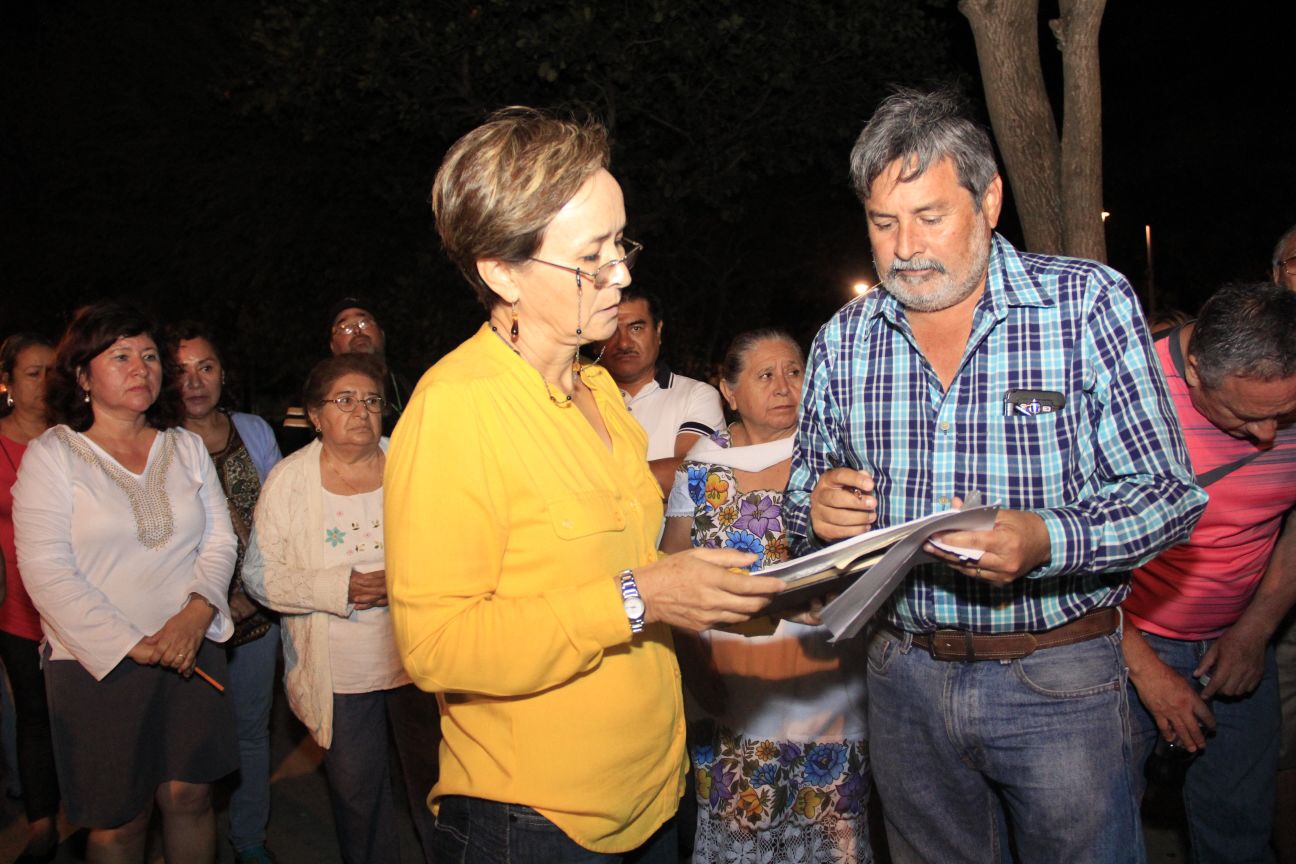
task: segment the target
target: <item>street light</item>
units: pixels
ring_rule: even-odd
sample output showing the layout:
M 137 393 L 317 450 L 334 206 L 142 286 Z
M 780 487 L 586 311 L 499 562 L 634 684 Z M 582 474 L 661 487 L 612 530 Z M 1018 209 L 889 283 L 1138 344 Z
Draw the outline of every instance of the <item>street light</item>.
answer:
M 1156 296 L 1154 276 L 1152 240 L 1150 224 L 1145 224 L 1145 242 L 1147 267 L 1148 317 L 1153 318 L 1156 312 Z
M 866 281 L 858 281 L 851 287 L 855 294 L 861 296 L 871 290 L 871 286 Z

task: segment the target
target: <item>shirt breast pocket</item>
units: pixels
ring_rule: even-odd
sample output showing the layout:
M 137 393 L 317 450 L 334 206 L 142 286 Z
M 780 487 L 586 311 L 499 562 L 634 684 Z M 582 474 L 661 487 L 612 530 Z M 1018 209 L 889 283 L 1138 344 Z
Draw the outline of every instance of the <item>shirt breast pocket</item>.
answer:
M 563 496 L 549 499 L 546 504 L 552 528 L 561 540 L 574 540 L 608 532 L 617 532 L 626 529 L 627 520 L 618 496 L 610 492 L 592 491 Z
M 1065 475 L 1070 463 L 1077 411 L 1081 407 L 1069 404 L 1060 411 L 1030 415 L 1020 413 L 1003 418 L 1006 468 L 1011 477 L 1011 484 L 1021 497 L 1013 505 L 1018 508 L 1033 508 L 1057 506 L 1058 498 L 1066 487 Z

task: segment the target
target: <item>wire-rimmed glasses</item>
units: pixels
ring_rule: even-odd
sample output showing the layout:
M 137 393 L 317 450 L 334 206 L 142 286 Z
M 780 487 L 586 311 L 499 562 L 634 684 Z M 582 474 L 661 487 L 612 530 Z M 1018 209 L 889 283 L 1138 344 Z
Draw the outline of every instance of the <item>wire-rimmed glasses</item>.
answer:
M 384 411 L 387 401 L 384 397 L 374 395 L 362 398 L 345 394 L 332 399 L 323 399 L 321 404 L 333 404 L 344 413 L 353 413 L 358 405 L 363 404 L 369 413 L 378 414 Z
M 334 334 L 350 336 L 359 333 L 363 333 L 369 330 L 378 328 L 375 320 L 369 316 L 365 315 L 353 321 L 340 322 L 333 327 Z
M 639 243 L 628 238 L 623 238 L 616 244 L 626 249 L 622 257 L 614 259 L 604 263 L 591 272 L 575 267 L 560 264 L 533 257 L 529 260 L 576 274 L 578 288 L 582 276 L 592 281 L 596 289 L 603 289 L 612 284 L 612 274 L 619 265 L 624 265 L 627 270 L 632 269 L 643 246 Z

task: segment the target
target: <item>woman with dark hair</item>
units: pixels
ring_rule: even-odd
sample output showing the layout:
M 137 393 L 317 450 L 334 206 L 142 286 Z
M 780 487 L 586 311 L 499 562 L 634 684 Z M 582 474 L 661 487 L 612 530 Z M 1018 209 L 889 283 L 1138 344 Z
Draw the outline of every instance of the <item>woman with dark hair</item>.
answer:
M 781 581 L 728 571 L 753 559 L 733 550 L 693 550 L 659 560 L 656 551 L 663 497 L 646 461 L 647 440 L 606 369 L 578 362 L 581 346 L 614 335 L 619 301 L 640 245 L 625 237 L 626 214 L 620 186 L 609 172 L 607 129 L 515 107 L 498 113 L 450 147 L 433 183 L 432 202 L 442 243 L 489 313 L 480 330 L 425 373 L 397 427 L 388 472 L 388 555 L 393 617 L 404 664 L 420 687 L 445 694 L 441 779 L 436 788 L 438 857 L 459 862 L 494 862 L 521 848 L 535 861 L 679 861 L 673 818 L 683 790 L 686 763 L 682 702 L 669 625 L 697 629 L 744 619 L 765 606 Z
M 168 385 L 152 322 L 135 308 L 104 301 L 79 310 L 59 344 L 48 381 L 47 410 L 53 426 L 28 446 L 14 490 L 14 520 L 18 557 L 48 643 L 45 673 L 59 781 L 70 822 L 91 828 L 86 855 L 91 862 L 142 861 L 154 801 L 162 812 L 164 855 L 169 861 L 214 861 L 215 821 L 209 784 L 238 767 L 229 701 L 195 670 L 218 682 L 227 674 L 224 652 L 215 642 L 227 640 L 233 629 L 226 598 L 238 546 L 216 470 L 200 438 L 178 426 L 177 393 Z
M 264 485 L 243 570 L 244 583 L 254 598 L 283 613 L 284 681 L 290 706 L 322 749 L 336 831 L 344 863 L 400 861 L 388 756 L 391 742 L 398 752 L 415 826 L 426 850 L 432 839 L 432 819 L 424 802 L 436 779 L 436 744 L 440 712 L 434 695 L 416 689 L 401 665 L 387 603 L 383 501 L 383 476 L 387 439 L 381 436 L 385 369 L 373 355 L 349 352 L 320 361 L 309 374 L 302 403 L 319 438 L 281 461 Z
M 872 860 L 867 821 L 869 787 L 863 654 L 831 645 L 826 627 L 782 619 L 771 635 L 747 636 L 717 631 L 676 636 L 685 683 L 709 717 L 698 723 L 692 753 L 699 802 L 694 864 L 714 864 L 735 859 L 760 864 L 803 861 L 809 864 L 858 864 Z M 757 553 L 754 571 L 789 558 L 789 544 L 781 507 L 789 475 L 804 369 L 802 351 L 787 332 L 768 328 L 735 336 L 722 365 L 720 388 L 734 422 L 693 446 L 678 471 L 667 505 L 662 550 L 669 552 L 695 547 L 732 548 Z
M 29 828 L 29 841 L 17 861 L 22 864 L 53 860 L 59 839 L 56 819 L 60 798 L 54 763 L 44 679 L 40 669 L 39 644 L 42 637 L 39 616 L 26 591 L 17 563 L 12 520 L 12 487 L 28 443 L 46 430 L 45 379 L 54 355 L 53 347 L 42 337 L 25 332 L 9 336 L 0 347 L 0 382 L 6 390 L 0 405 L 0 540 L 4 598 L 0 606 L 0 653 L 13 690 L 17 726 L 18 771 L 22 781 L 24 802 Z
M 259 416 L 229 410 L 224 359 L 209 331 L 199 322 L 187 321 L 166 328 L 164 346 L 183 405 L 184 427 L 201 437 L 215 464 L 239 542 L 237 563 L 228 596 L 235 632 L 227 643 L 229 682 L 227 689 L 236 720 L 241 763 L 229 805 L 229 837 L 238 864 L 267 864 L 272 860 L 265 846 L 270 807 L 270 739 L 269 728 L 280 628 L 270 613 L 246 596 L 240 573 L 260 491 L 269 472 L 282 458 L 271 427 Z

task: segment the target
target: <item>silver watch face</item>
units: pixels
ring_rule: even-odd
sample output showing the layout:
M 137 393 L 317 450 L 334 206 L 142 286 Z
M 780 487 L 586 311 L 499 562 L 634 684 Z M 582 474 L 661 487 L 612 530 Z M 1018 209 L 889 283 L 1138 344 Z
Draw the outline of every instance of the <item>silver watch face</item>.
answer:
M 624 609 L 628 617 L 633 620 L 641 619 L 644 616 L 646 609 L 644 602 L 640 597 L 628 597 L 623 600 Z

